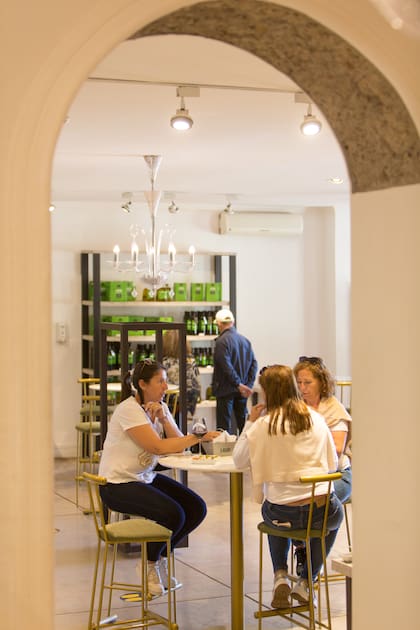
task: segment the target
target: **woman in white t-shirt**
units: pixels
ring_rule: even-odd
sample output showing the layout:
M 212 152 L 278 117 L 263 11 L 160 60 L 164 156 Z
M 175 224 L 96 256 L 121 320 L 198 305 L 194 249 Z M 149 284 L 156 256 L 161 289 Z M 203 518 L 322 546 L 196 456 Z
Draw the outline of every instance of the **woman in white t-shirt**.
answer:
M 311 488 L 299 482 L 301 476 L 326 474 L 336 470 L 337 458 L 331 434 L 322 416 L 307 406 L 300 396 L 292 369 L 282 365 L 274 365 L 261 369 L 259 380 L 266 402 L 254 406 L 233 451 L 233 458 L 238 469 L 250 466 L 254 485 L 263 485 L 263 496 L 262 515 L 265 522 L 272 527 L 282 529 L 301 529 L 307 526 L 311 497 Z M 308 571 L 306 560 L 301 576 L 292 589 L 288 577 L 287 560 L 291 539 L 268 536 L 269 547 L 274 571 L 274 581 L 272 603 L 273 608 L 290 607 L 290 596 L 305 604 L 309 599 Z M 325 540 L 327 555 L 333 544 L 343 517 L 343 507 L 333 492 L 330 496 L 327 525 L 329 532 Z M 322 526 L 325 509 L 328 484 L 318 484 L 316 491 L 316 503 L 314 507 L 313 524 L 315 528 Z M 312 577 L 316 578 L 322 566 L 321 542 L 315 538 L 311 545 Z
M 183 451 L 199 442 L 199 438 L 193 435 L 184 436 L 175 422 L 168 408 L 162 399 L 168 387 L 164 368 L 160 363 L 147 359 L 136 364 L 132 376 L 128 372 L 123 379 L 121 402 L 116 408 L 110 420 L 99 467 L 99 474 L 107 478 L 107 484 L 101 487 L 101 497 L 107 507 L 117 512 L 149 518 L 173 531 L 172 548 L 194 530 L 206 516 L 206 505 L 198 495 L 186 486 L 165 475 L 157 473 L 154 469 L 161 455 Z M 151 542 L 148 546 L 148 579 L 149 593 L 160 596 L 168 588 L 167 569 L 167 559 L 162 555 L 166 550 L 166 544 Z M 210 440 L 217 436 L 218 432 L 209 432 L 201 439 Z M 173 578 L 171 588 L 176 588 L 180 584 Z

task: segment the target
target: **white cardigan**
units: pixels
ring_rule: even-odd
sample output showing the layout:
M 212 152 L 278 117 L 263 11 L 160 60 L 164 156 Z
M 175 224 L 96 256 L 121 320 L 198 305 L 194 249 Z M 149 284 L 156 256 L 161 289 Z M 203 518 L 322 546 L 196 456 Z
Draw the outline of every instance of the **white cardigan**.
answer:
M 337 455 L 332 437 L 323 417 L 314 410 L 309 409 L 313 423 L 311 429 L 294 435 L 290 433 L 282 434 L 279 429 L 277 435 L 268 435 L 269 416 L 265 415 L 259 418 L 254 422 L 247 421 L 233 452 L 233 457 L 235 464 L 238 468 L 245 468 L 250 466 L 254 486 L 264 486 L 264 495 L 266 499 L 274 503 L 285 504 L 309 497 L 311 493 L 311 488 L 301 484 L 299 480 L 301 476 L 326 474 L 337 470 Z M 317 488 L 316 493 L 321 495 L 327 493 L 327 484 L 320 484 Z M 286 421 L 286 432 L 289 425 Z

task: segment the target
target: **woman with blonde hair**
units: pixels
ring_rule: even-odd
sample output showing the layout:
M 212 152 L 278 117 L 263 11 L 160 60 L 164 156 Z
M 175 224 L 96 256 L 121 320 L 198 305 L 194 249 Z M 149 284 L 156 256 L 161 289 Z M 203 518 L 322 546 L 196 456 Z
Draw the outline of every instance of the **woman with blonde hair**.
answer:
M 261 369 L 259 380 L 266 402 L 253 406 L 248 419 L 233 452 L 234 462 L 239 469 L 250 465 L 253 483 L 263 486 L 262 516 L 265 522 L 273 528 L 286 529 L 301 529 L 307 526 L 312 489 L 300 483 L 300 477 L 324 474 L 337 470 L 337 458 L 331 434 L 322 416 L 308 407 L 301 398 L 292 369 L 283 365 L 274 365 Z M 287 560 L 291 539 L 268 536 L 269 547 L 274 571 L 274 581 L 272 603 L 273 608 L 290 607 L 290 596 L 302 603 L 307 603 L 309 599 L 308 570 L 306 561 L 300 578 L 292 590 L 289 581 Z M 333 491 L 330 495 L 328 517 L 328 534 L 325 540 L 327 555 L 334 542 L 343 517 L 343 507 Z M 316 501 L 313 518 L 314 527 L 322 527 L 328 484 L 318 484 L 316 491 Z M 321 542 L 315 538 L 311 546 L 312 578 L 316 578 L 322 566 Z
M 343 477 L 335 483 L 335 491 L 341 502 L 345 502 L 351 497 L 352 485 L 351 453 L 350 448 L 352 418 L 344 406 L 335 396 L 335 379 L 321 357 L 313 357 L 301 356 L 294 368 L 294 372 L 299 389 L 305 403 L 323 416 L 332 434 L 338 458 L 338 469 Z

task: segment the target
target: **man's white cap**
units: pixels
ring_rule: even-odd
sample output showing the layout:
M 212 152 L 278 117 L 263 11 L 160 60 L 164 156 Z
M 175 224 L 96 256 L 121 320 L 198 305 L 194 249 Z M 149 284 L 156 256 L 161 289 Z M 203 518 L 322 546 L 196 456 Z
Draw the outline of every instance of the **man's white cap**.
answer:
M 228 309 L 220 309 L 216 314 L 216 320 L 221 323 L 234 323 L 235 319 L 233 313 Z

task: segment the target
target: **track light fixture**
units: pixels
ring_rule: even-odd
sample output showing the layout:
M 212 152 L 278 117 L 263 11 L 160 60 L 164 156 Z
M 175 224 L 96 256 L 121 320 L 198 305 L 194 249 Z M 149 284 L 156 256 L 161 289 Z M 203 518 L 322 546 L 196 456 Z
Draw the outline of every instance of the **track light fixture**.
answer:
M 179 131 L 183 131 L 188 130 L 193 126 L 193 119 L 190 117 L 189 112 L 185 107 L 184 99 L 185 98 L 181 97 L 181 107 L 177 110 L 175 115 L 171 119 L 170 123 L 173 128 Z
M 304 117 L 304 120 L 301 125 L 301 132 L 305 135 L 309 136 L 316 135 L 321 131 L 322 125 L 320 121 L 316 116 L 312 114 L 312 105 L 310 102 L 308 105 L 307 113 Z
M 306 94 L 302 92 L 296 92 L 294 99 L 295 103 L 303 103 L 307 105 L 307 113 L 308 114 L 304 115 L 304 119 L 300 127 L 301 131 L 304 135 L 316 135 L 321 131 L 322 125 L 320 121 L 316 116 L 312 114 L 312 103 L 310 97 Z
M 172 214 L 177 214 L 179 211 L 179 207 L 175 204 L 176 203 L 172 200 L 168 207 L 168 211 Z
M 127 192 L 122 194 L 123 204 L 122 202 L 121 209 L 127 214 L 131 212 L 133 193 L 129 192 Z
M 226 206 L 223 211 L 224 212 L 230 215 L 233 215 L 234 213 L 234 209 L 233 211 L 231 202 L 228 202 Z
M 200 94 L 200 88 L 196 86 L 179 86 L 177 89 L 177 95 L 181 100 L 179 109 L 177 109 L 176 114 L 170 119 L 170 125 L 175 129 L 181 131 L 189 130 L 193 125 L 193 120 L 185 106 L 184 97 L 198 97 Z

